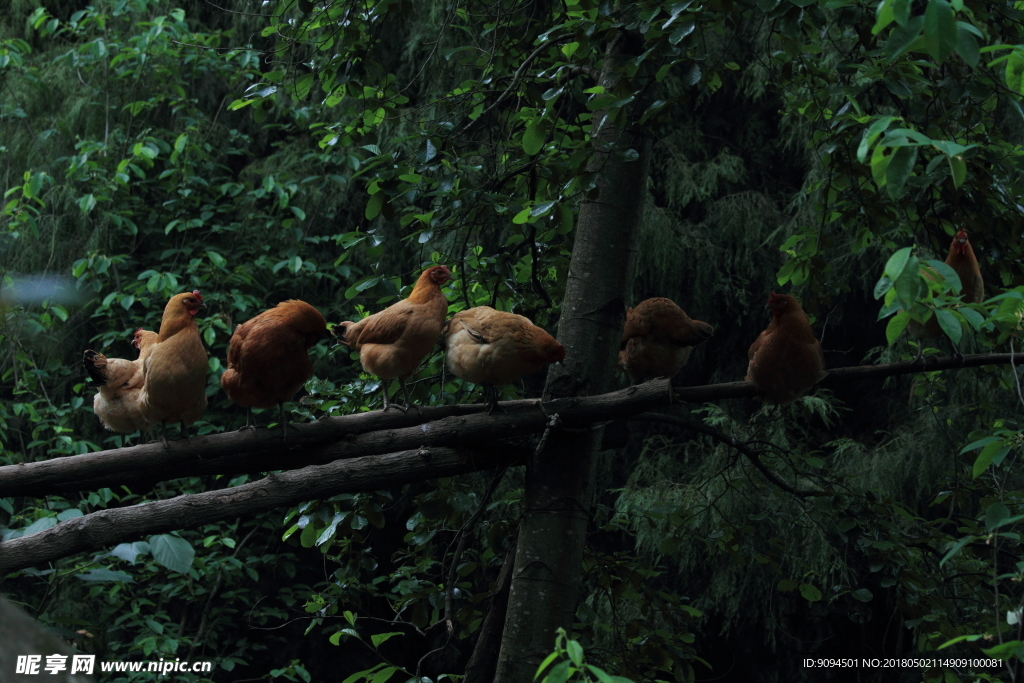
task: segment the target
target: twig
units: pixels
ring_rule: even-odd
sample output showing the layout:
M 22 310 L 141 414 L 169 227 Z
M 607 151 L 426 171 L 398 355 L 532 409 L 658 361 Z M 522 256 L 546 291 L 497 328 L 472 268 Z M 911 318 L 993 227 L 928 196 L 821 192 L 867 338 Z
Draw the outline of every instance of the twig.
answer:
M 479 121 L 485 118 L 488 113 L 489 113 L 510 96 L 517 86 L 529 64 L 545 49 L 554 44 L 570 36 L 572 34 L 559 34 L 561 35 L 549 39 L 536 48 L 523 62 L 514 75 L 512 81 L 509 86 L 499 97 L 494 103 L 481 113 L 476 119 L 472 120 L 460 131 L 460 135 L 465 134 Z
M 794 488 L 779 478 L 760 461 L 760 453 L 750 448 L 745 444 L 730 436 L 702 423 L 692 422 L 679 417 L 654 413 L 642 413 L 628 418 L 632 420 L 638 420 L 671 424 L 702 433 L 710 436 L 734 448 L 748 458 L 753 465 L 772 483 L 791 494 L 801 497 L 807 497 L 831 495 L 827 492 Z

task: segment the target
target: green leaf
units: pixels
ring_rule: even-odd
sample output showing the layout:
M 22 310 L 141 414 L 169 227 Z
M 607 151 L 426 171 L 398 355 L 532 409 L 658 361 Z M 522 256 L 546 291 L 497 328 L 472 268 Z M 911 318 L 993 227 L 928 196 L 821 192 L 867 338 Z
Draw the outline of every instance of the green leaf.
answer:
M 892 346 L 900 335 L 904 330 L 909 322 L 910 316 L 907 311 L 902 311 L 892 317 L 886 327 L 886 337 L 889 346 Z
M 962 22 L 956 22 L 957 27 L 956 42 L 956 52 L 970 67 L 976 68 L 980 59 L 980 52 L 977 39 L 971 30 L 974 27 Z
M 909 21 L 911 5 L 912 4 L 911 0 L 893 0 L 892 5 L 893 18 L 898 25 L 905 27 Z
M 923 285 L 919 269 L 917 258 L 912 256 L 908 261 L 900 276 L 894 281 L 894 288 L 898 299 L 905 310 L 911 310 L 915 302 L 920 295 Z
M 777 587 L 778 591 L 786 592 L 794 590 L 799 585 L 796 581 L 789 579 L 783 579 L 778 582 Z
M 963 183 L 966 177 L 966 163 L 962 157 L 958 156 L 951 156 L 947 158 L 950 169 L 950 174 L 953 179 L 955 188 L 959 188 Z
M 940 64 L 944 62 L 957 46 L 958 37 L 957 26 L 952 8 L 947 0 L 929 0 L 925 13 L 924 24 L 925 47 L 928 53 Z
M 876 119 L 870 126 L 866 128 L 862 136 L 862 139 L 858 147 L 857 158 L 862 164 L 866 159 L 871 146 L 885 130 L 898 117 L 890 116 L 883 116 Z
M 523 209 L 514 216 L 512 220 L 513 224 L 524 224 L 529 221 L 532 208 L 528 207 Z
M 935 314 L 940 327 L 952 341 L 953 345 L 958 344 L 962 336 L 962 328 L 953 313 L 948 310 L 935 310 Z
M 905 247 L 894 253 L 888 260 L 884 269 L 884 273 L 890 280 L 895 281 L 903 272 L 911 256 L 912 247 Z
M 885 295 L 893 286 L 893 280 L 887 275 L 883 275 L 883 277 L 879 279 L 875 286 L 873 294 L 875 299 L 878 299 Z
M 986 471 L 989 466 L 993 464 L 997 457 L 1001 460 L 1009 451 L 1010 447 L 1000 440 L 999 442 L 991 443 L 984 447 L 977 457 L 972 469 L 972 477 L 977 478 Z
M 886 188 L 891 199 L 897 199 L 900 195 L 907 180 L 911 175 L 917 156 L 917 147 L 898 147 L 891 157 L 886 170 Z
M 799 586 L 800 593 L 805 599 L 811 602 L 819 602 L 823 597 L 820 589 L 809 583 L 801 583 Z
M 526 130 L 523 137 L 523 148 L 525 153 L 529 156 L 533 156 L 539 153 L 546 139 L 549 122 L 545 119 L 539 118 L 533 121 Z
M 93 194 L 90 193 L 79 198 L 77 202 L 81 211 L 86 214 L 90 213 L 96 205 L 96 200 Z
M 153 536 L 148 539 L 152 556 L 157 563 L 171 570 L 182 574 L 187 573 L 194 560 L 195 552 L 191 544 L 183 538 L 167 534 Z
M 124 572 L 101 569 L 91 569 L 88 573 L 80 574 L 76 574 L 74 577 L 84 581 L 97 582 L 112 582 L 135 583 L 134 577 Z
M 977 539 L 973 536 L 968 536 L 959 541 L 950 548 L 940 561 L 940 566 L 942 566 L 946 561 L 952 557 L 964 546 L 968 543 Z
M 584 653 L 582 647 L 578 641 L 573 640 L 569 640 L 566 644 L 566 651 L 571 661 L 578 667 L 582 666 Z
M 873 599 L 873 595 L 871 591 L 865 588 L 861 588 L 851 593 L 851 596 L 855 599 L 862 602 L 869 602 Z
M 377 634 L 371 635 L 371 641 L 375 649 L 377 648 L 384 642 L 395 636 L 405 635 L 401 632 L 389 632 L 387 633 Z
M 962 288 L 962 284 L 958 275 L 954 269 L 943 262 L 931 259 L 925 261 L 942 279 L 948 287 L 952 289 L 955 294 L 959 294 Z
M 372 220 L 380 213 L 384 203 L 385 196 L 385 192 L 378 192 L 372 196 L 368 202 L 363 216 L 368 220 Z
M 985 512 L 985 526 L 990 533 L 1003 524 L 1004 520 L 1010 518 L 1010 511 L 1006 505 L 1000 502 L 995 502 L 988 507 Z

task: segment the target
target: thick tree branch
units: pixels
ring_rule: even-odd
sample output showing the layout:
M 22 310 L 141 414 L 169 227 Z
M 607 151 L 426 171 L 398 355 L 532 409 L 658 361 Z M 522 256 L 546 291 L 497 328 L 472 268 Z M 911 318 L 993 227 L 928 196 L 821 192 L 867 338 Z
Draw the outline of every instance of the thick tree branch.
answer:
M 329 497 L 340 493 L 372 490 L 428 479 L 450 476 L 507 464 L 509 458 L 518 455 L 518 450 L 489 447 L 486 452 L 462 448 L 422 448 L 335 462 L 268 476 L 260 480 L 239 486 L 121 508 L 103 510 L 61 522 L 51 528 L 26 537 L 0 542 L 0 574 L 48 562 L 76 553 L 106 548 L 121 542 L 137 540 L 144 535 L 192 527 L 232 517 L 246 516 L 312 499 Z
M 530 434 L 543 432 L 550 415 L 558 413 L 561 426 L 580 427 L 610 419 L 621 419 L 671 403 L 668 380 L 660 379 L 599 396 L 559 399 L 541 404 L 536 399 L 504 402 L 505 414 L 486 415 L 484 405 L 425 407 L 420 414 L 377 411 L 321 420 L 299 425 L 287 444 L 282 444 L 278 431 L 230 432 L 164 445 L 157 443 L 0 467 L 0 497 L 52 495 L 122 486 L 138 487 L 185 476 L 252 473 L 299 468 L 338 460 L 425 446 L 460 446 L 491 441 L 511 433 Z M 826 387 L 857 381 L 918 372 L 1010 363 L 1021 360 L 1021 354 L 978 354 L 961 358 L 941 357 L 924 364 L 908 362 L 831 369 L 820 385 Z M 758 395 L 752 382 L 734 382 L 674 389 L 675 400 L 693 403 Z
M 420 423 L 414 411 L 408 414 L 375 412 L 319 420 L 312 424 L 296 425 L 297 433 L 285 445 L 278 431 L 223 433 L 165 445 L 157 443 L 30 463 L 0 467 L 0 496 L 40 496 L 124 485 L 139 486 L 186 476 L 252 473 L 304 467 L 349 458 L 427 446 L 459 446 L 489 442 L 508 436 L 543 432 L 550 415 L 558 413 L 562 424 L 575 428 L 640 412 L 671 403 L 670 383 L 663 379 L 607 394 L 589 397 L 560 399 L 542 404 L 537 400 L 521 400 L 502 403 L 505 412 L 487 415 L 484 404 L 422 409 L 423 417 L 433 421 Z

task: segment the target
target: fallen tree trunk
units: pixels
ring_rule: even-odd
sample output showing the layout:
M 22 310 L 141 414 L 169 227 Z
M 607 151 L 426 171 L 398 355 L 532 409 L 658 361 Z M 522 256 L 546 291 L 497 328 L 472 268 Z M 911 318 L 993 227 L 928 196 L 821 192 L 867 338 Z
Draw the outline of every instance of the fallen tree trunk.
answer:
M 0 542 L 0 574 L 52 561 L 76 553 L 106 548 L 121 542 L 137 540 L 144 535 L 198 526 L 223 519 L 251 515 L 274 508 L 348 492 L 368 491 L 422 480 L 456 475 L 508 464 L 516 450 L 490 447 L 486 451 L 448 448 L 422 448 L 381 455 L 373 455 L 271 475 L 257 481 L 234 487 L 114 509 L 102 510 L 61 522 L 49 529 L 21 538 Z

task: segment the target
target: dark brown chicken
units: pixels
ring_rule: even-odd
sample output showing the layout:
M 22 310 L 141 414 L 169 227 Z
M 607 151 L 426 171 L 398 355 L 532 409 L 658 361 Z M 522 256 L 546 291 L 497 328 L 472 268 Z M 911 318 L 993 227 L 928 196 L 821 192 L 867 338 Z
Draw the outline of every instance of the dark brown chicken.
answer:
M 960 228 L 951 242 L 945 262 L 956 272 L 962 284 L 961 299 L 964 303 L 981 303 L 984 299 L 984 284 L 978 262 L 965 230 Z M 920 340 L 924 338 L 935 338 L 944 336 L 937 318 L 934 314 L 923 324 L 912 319 L 907 328 L 910 335 Z M 925 344 L 919 342 L 916 360 L 920 358 Z M 954 353 L 960 353 L 953 344 Z
M 449 321 L 445 337 L 447 366 L 459 378 L 484 386 L 485 402 L 489 405 L 488 413 L 500 410 L 495 387 L 509 383 L 541 369 L 544 365 L 565 360 L 565 349 L 551 335 L 522 316 L 483 306 L 460 311 Z
M 658 377 L 673 377 L 686 365 L 694 347 L 713 335 L 715 328 L 704 322 L 690 319 L 684 311 L 670 299 L 658 297 L 645 300 L 632 309 L 628 309 L 618 357 L 618 367 L 628 375 L 633 383 L 639 383 Z
M 382 379 L 385 411 L 392 407 L 405 411 L 410 405 L 406 381 L 439 341 L 446 317 L 448 302 L 440 287 L 453 278 L 449 269 L 444 265 L 427 268 L 422 272 L 409 297 L 357 322 L 344 321 L 331 330 L 343 343 L 360 353 L 360 361 L 365 371 Z M 405 397 L 406 407 L 392 406 L 387 397 L 387 382 L 393 379 L 399 379 Z
M 237 326 L 230 340 L 226 370 L 220 378 L 221 386 L 233 402 L 247 409 L 246 428 L 255 429 L 252 419 L 252 408 L 269 408 L 279 405 L 284 436 L 287 440 L 287 423 L 284 412 L 284 403 L 290 400 L 312 374 L 314 368 L 307 353 L 326 333 L 326 323 L 319 311 L 308 303 L 298 300 L 287 300 Z
M 749 348 L 748 353 L 749 362 L 746 379 L 754 382 L 762 393 L 760 397 L 767 403 L 782 404 L 794 401 L 827 375 L 822 349 L 810 326 L 808 317 L 795 297 L 771 292 L 766 308 L 771 311 L 772 319 L 767 329 L 762 332 Z

